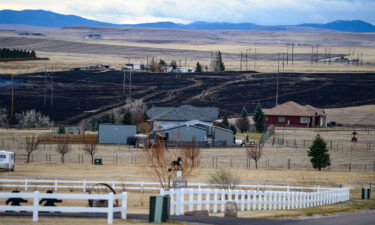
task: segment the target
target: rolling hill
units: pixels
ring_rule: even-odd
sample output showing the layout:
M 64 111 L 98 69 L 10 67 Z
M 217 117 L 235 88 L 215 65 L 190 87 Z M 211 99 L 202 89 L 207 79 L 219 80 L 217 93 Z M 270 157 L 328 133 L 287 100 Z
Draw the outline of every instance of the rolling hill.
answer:
M 347 32 L 375 32 L 375 26 L 366 22 L 358 20 L 349 21 L 339 20 L 324 24 L 311 24 L 289 25 L 265 26 L 252 23 L 205 22 L 201 21 L 195 22 L 188 24 L 182 24 L 170 22 L 140 23 L 142 24 L 116 24 L 97 21 L 88 19 L 73 15 L 65 15 L 43 10 L 24 10 L 20 11 L 8 10 L 0 10 L 0 24 L 18 24 L 45 27 L 57 27 L 55 28 L 70 26 L 103 26 L 126 27 L 162 28 L 184 29 L 203 30 L 257 30 L 280 31 L 288 31 L 312 29 L 315 30 L 329 30 Z

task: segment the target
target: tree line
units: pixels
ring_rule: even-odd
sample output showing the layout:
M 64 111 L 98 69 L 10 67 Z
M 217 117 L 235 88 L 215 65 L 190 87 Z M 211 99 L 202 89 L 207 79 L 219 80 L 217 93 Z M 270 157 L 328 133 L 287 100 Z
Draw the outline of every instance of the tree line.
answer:
M 34 50 L 28 51 L 30 50 L 21 49 L 17 49 L 1 48 L 0 51 L 0 58 L 36 58 L 36 54 Z

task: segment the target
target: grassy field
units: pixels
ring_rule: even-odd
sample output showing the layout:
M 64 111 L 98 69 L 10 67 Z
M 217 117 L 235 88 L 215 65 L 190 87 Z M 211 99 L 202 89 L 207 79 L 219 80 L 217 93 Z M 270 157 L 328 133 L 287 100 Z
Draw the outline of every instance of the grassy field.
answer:
M 303 31 L 297 32 L 241 31 L 207 31 L 142 28 L 84 28 L 49 29 L 40 32 L 47 36 L 23 38 L 15 31 L 0 30 L 0 38 L 4 38 L 0 47 L 8 47 L 31 48 L 36 50 L 40 57 L 49 57 L 50 61 L 33 61 L 0 63 L 0 73 L 26 73 L 39 70 L 45 67 L 52 67 L 56 70 L 64 70 L 94 63 L 111 64 L 119 68 L 125 63 L 132 62 L 145 62 L 148 55 L 150 61 L 153 56 L 157 61 L 161 58 L 169 62 L 174 59 L 184 65 L 192 67 L 199 61 L 204 65 L 210 65 L 210 50 L 219 50 L 223 53 L 223 57 L 227 70 L 240 70 L 240 52 L 246 53 L 246 49 L 252 49 L 247 68 L 262 72 L 277 72 L 277 53 L 291 52 L 291 47 L 287 48 L 286 44 L 295 43 L 294 51 L 295 55 L 293 65 L 289 62 L 280 68 L 285 72 L 372 72 L 375 64 L 375 47 L 373 43 L 373 34 Z M 349 49 L 355 52 L 350 58 L 363 56 L 364 66 L 349 66 L 344 63 L 335 63 L 329 64 L 322 61 L 318 64 L 311 64 L 309 56 L 299 60 L 300 55 L 311 55 L 311 46 L 316 43 L 321 44 L 319 51 L 322 59 L 327 57 L 327 53 L 348 55 Z M 97 33 L 103 37 L 97 40 L 84 39 L 86 34 Z M 245 62 L 241 67 L 245 70 Z M 61 41 L 67 42 L 61 45 Z

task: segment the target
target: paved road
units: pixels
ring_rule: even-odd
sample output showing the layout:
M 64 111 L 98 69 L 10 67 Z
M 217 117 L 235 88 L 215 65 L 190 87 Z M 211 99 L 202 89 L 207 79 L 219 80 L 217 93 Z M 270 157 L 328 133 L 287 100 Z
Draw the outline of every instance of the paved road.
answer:
M 228 225 L 226 224 L 235 225 L 293 225 L 375 225 L 375 210 L 373 210 L 368 212 L 359 214 L 352 213 L 348 213 L 334 216 L 330 216 L 318 218 L 306 219 L 265 219 L 243 218 L 228 218 L 211 216 L 209 217 L 201 217 L 179 216 L 172 216 L 170 219 L 171 221 L 194 222 L 206 224 L 221 225 Z M 50 217 L 73 217 L 96 218 L 100 217 L 105 219 L 107 215 L 103 213 L 92 214 L 86 213 L 39 213 L 42 218 L 43 216 Z M 17 216 L 30 217 L 30 221 L 33 214 L 29 213 L 5 213 L 1 212 L 0 217 Z M 147 220 L 149 215 L 142 214 L 128 214 L 128 219 L 136 219 Z M 120 218 L 120 214 L 115 213 L 115 218 Z

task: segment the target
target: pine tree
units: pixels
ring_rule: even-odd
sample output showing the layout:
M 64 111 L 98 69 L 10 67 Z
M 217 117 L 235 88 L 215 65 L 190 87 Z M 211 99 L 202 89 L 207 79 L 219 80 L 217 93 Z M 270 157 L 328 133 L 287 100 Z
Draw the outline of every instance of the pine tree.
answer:
M 129 125 L 131 124 L 131 113 L 130 111 L 126 111 L 123 117 L 123 119 L 122 124 Z
M 196 68 L 195 72 L 202 72 L 202 67 L 200 63 L 198 62 L 197 61 Z
M 228 119 L 226 115 L 224 115 L 222 122 L 222 127 L 228 129 L 229 129 L 229 124 Z
M 260 104 L 257 104 L 253 118 L 254 122 L 255 122 L 256 130 L 260 133 L 262 133 L 264 130 L 264 126 L 265 116 L 262 110 L 262 108 Z
M 308 155 L 311 159 L 310 160 L 313 166 L 313 168 L 317 169 L 320 171 L 321 169 L 331 165 L 330 160 L 330 156 L 328 152 L 327 145 L 324 139 L 318 134 L 315 138 L 311 147 L 309 148 Z
M 249 126 L 248 113 L 245 107 L 243 107 L 240 114 L 241 114 L 241 118 L 239 118 L 236 122 L 236 124 L 241 133 L 245 132 L 249 130 Z
M 218 53 L 218 57 L 219 69 L 220 73 L 221 72 L 225 71 L 225 66 L 222 60 L 222 56 L 220 50 Z
M 233 131 L 233 135 L 236 135 L 237 131 L 235 125 L 231 124 L 233 125 L 230 125 L 230 129 Z
M 66 133 L 65 128 L 64 126 L 59 126 L 58 129 L 58 134 L 65 134 Z

